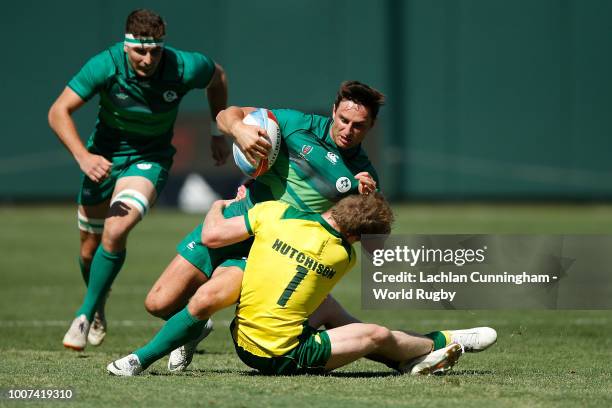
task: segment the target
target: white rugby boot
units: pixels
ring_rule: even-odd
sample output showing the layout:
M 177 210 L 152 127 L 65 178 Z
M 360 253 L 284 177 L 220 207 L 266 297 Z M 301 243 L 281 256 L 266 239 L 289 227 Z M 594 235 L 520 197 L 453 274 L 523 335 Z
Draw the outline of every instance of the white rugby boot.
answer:
M 91 345 L 95 346 L 99 346 L 103 341 L 107 333 L 106 329 L 107 327 L 107 323 L 105 318 L 104 309 L 99 309 L 95 313 L 87 338 L 87 340 Z
M 105 306 L 107 301 L 110 294 L 111 288 L 109 290 L 100 303 L 97 308 L 91 325 L 87 340 L 91 345 L 95 346 L 99 346 L 103 341 L 107 333 L 107 322 L 105 316 Z
M 465 352 L 479 352 L 484 350 L 495 344 L 497 338 L 497 334 L 495 330 L 489 327 L 477 327 L 477 328 L 454 330 L 448 330 L 444 331 L 452 343 L 458 343 L 462 345 Z
M 78 351 L 83 351 L 87 343 L 87 338 L 90 324 L 84 313 L 74 319 L 70 327 L 66 333 L 63 339 L 63 343 L 64 347 L 72 349 Z
M 450 370 L 457 362 L 463 351 L 461 344 L 453 343 L 444 348 L 430 352 L 429 354 L 413 359 L 401 364 L 398 369 L 401 373 L 408 373 L 411 375 L 424 375 L 441 374 Z
M 144 370 L 138 358 L 135 354 L 131 354 L 119 359 L 114 361 L 107 366 L 107 371 L 111 374 L 117 376 L 135 376 L 140 374 Z
M 202 330 L 199 336 L 195 339 L 188 342 L 184 345 L 177 348 L 170 353 L 167 367 L 170 372 L 177 372 L 184 371 L 190 364 L 192 362 L 193 356 L 199 343 L 211 333 L 213 329 L 213 321 L 209 318 Z

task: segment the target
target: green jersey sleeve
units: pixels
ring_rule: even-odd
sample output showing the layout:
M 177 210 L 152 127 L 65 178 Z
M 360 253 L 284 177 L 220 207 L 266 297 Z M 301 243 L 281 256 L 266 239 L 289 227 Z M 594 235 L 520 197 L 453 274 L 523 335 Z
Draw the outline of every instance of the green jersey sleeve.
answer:
M 296 110 L 288 109 L 273 109 L 271 110 L 277 119 L 281 132 L 282 138 L 287 138 L 293 133 L 300 130 L 309 130 L 312 126 L 312 119 L 313 115 L 308 115 Z
M 115 67 L 108 49 L 91 58 L 69 82 L 68 86 L 84 100 L 86 101 L 99 92 L 106 82 L 115 72 Z
M 208 86 L 215 72 L 215 64 L 213 60 L 202 54 L 195 52 L 185 52 L 181 52 L 184 65 L 184 83 L 190 88 L 204 89 Z

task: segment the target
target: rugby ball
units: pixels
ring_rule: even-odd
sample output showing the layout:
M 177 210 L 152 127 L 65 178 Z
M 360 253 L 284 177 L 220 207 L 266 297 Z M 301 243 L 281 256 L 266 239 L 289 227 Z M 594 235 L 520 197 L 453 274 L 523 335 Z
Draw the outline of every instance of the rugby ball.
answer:
M 268 140 L 272 146 L 267 157 L 260 160 L 254 165 L 249 162 L 237 144 L 233 144 L 233 154 L 234 160 L 239 169 L 248 177 L 256 178 L 266 172 L 274 163 L 279 153 L 281 144 L 281 134 L 277 119 L 271 111 L 263 108 L 259 108 L 245 116 L 242 123 L 258 126 L 266 130 L 268 136 Z

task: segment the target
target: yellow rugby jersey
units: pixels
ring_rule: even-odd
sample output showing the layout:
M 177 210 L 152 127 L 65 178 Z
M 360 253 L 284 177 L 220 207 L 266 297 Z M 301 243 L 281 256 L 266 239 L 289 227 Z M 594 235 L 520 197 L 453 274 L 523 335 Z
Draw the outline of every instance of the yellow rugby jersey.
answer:
M 318 214 L 307 214 L 277 200 L 258 204 L 245 215 L 246 227 L 255 239 L 249 255 L 242 283 L 240 298 L 237 308 L 233 336 L 239 346 L 252 354 L 263 357 L 281 356 L 298 345 L 298 339 L 308 318 L 322 302 L 335 285 L 354 264 L 356 256 L 352 246 Z

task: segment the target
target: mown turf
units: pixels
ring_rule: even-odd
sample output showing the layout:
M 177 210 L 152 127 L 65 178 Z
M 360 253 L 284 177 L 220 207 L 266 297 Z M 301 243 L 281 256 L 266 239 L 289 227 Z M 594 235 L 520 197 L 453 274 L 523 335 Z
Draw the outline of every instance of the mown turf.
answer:
M 384 367 L 367 361 L 360 361 L 328 376 L 272 377 L 258 375 L 247 367 L 235 356 L 227 328 L 233 310 L 225 311 L 216 317 L 216 329 L 203 344 L 189 372 L 170 376 L 165 369 L 166 359 L 154 364 L 143 377 L 117 378 L 106 375 L 105 365 L 146 342 L 161 324 L 147 315 L 142 305 L 147 290 L 174 254 L 174 244 L 202 218 L 169 211 L 155 211 L 131 234 L 127 261 L 113 288 L 108 308 L 109 335 L 103 346 L 77 353 L 62 349 L 61 339 L 84 292 L 76 261 L 78 248 L 75 213 L 72 207 L 40 206 L 22 208 L 0 207 L 0 388 L 71 388 L 76 394 L 69 406 L 232 406 L 239 407 L 280 406 L 284 407 L 317 406 L 450 406 L 543 407 L 612 406 L 612 311 L 360 311 L 359 270 L 354 270 L 333 292 L 349 309 L 362 318 L 395 327 L 419 331 L 490 324 L 499 331 L 499 343 L 485 353 L 464 355 L 452 374 L 441 377 L 416 378 L 396 375 Z M 440 233 L 612 233 L 612 206 L 554 206 L 420 205 L 416 206 L 397 206 L 397 232 Z M 18 406 L 41 405 L 37 402 L 16 402 L 3 399 L 0 405 Z

